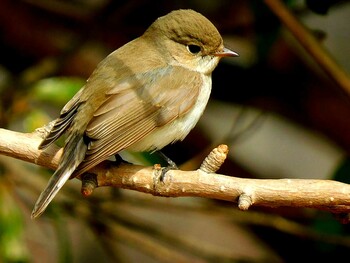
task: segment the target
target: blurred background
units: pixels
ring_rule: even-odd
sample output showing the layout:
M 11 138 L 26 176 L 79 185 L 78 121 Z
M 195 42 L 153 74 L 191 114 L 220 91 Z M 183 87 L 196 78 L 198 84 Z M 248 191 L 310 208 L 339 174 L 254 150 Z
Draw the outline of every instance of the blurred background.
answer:
M 218 172 L 230 176 L 253 178 L 297 178 L 332 179 L 348 183 L 350 176 L 350 162 L 348 156 L 350 149 L 350 121 L 349 78 L 341 82 L 338 72 L 350 73 L 350 5 L 349 1 L 312 0 L 304 1 L 292 0 L 284 1 L 282 7 L 273 7 L 278 1 L 191 0 L 187 1 L 114 0 L 0 0 L 0 127 L 23 132 L 31 132 L 57 117 L 61 108 L 84 83 L 99 62 L 112 51 L 142 34 L 155 19 L 175 9 L 191 8 L 203 14 L 215 24 L 223 36 L 226 46 L 239 53 L 239 58 L 223 59 L 213 74 L 213 89 L 210 102 L 200 122 L 184 141 L 168 147 L 163 151 L 183 169 L 196 170 L 205 156 L 216 144 L 227 143 L 230 148 L 230 157 Z M 127 262 L 291 262 L 302 261 L 326 262 L 346 258 L 350 247 L 349 226 L 340 224 L 330 213 L 315 210 L 286 208 L 272 209 L 254 207 L 246 212 L 239 211 L 233 203 L 195 198 L 162 198 L 125 190 L 104 188 L 97 189 L 91 197 L 85 199 L 80 194 L 80 182 L 76 180 L 69 181 L 42 217 L 34 221 L 30 219 L 30 213 L 36 199 L 53 172 L 43 168 L 5 157 L 0 155 L 0 262 Z M 326 50 L 318 58 L 332 57 L 338 66 L 330 73 L 311 55 L 314 45 L 308 51 L 300 45 L 311 36 Z M 298 21 L 309 29 L 308 34 L 295 38 L 292 33 L 296 26 L 283 26 L 286 15 L 276 16 L 284 8 Z M 152 164 L 152 156 L 133 156 L 138 162 Z

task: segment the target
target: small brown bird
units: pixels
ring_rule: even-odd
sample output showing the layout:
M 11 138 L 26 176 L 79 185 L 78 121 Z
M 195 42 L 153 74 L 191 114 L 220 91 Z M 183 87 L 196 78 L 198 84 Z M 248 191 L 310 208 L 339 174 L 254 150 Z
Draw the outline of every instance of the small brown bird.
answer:
M 178 140 L 183 140 L 198 121 L 206 106 L 211 90 L 211 74 L 221 57 L 238 56 L 236 53 L 224 47 L 222 38 L 215 26 L 204 16 L 192 10 L 177 10 L 157 19 L 145 32 L 142 36 L 126 44 L 113 52 L 102 61 L 91 75 L 86 84 L 64 107 L 50 132 L 40 145 L 38 149 L 44 149 L 53 143 L 66 132 L 67 137 L 61 159 L 58 168 L 51 178 L 46 188 L 41 194 L 35 205 L 32 214 L 32 218 L 36 218 L 43 213 L 47 206 L 69 178 L 73 178 L 86 172 L 99 163 L 125 149 L 138 152 L 159 150 L 165 146 Z

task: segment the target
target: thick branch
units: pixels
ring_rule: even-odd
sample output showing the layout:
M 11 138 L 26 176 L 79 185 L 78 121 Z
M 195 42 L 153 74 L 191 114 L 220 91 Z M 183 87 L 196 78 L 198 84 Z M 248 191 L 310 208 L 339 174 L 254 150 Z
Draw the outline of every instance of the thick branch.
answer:
M 330 180 L 286 179 L 245 179 L 207 172 L 203 168 L 193 171 L 169 170 L 163 181 L 159 180 L 161 173 L 161 166 L 148 167 L 125 164 L 117 166 L 112 161 L 105 161 L 90 171 L 97 176 L 87 176 L 86 181 L 83 177 L 83 182 L 91 185 L 95 183 L 97 187 L 108 186 L 117 187 L 134 190 L 158 196 L 173 197 L 185 196 L 202 197 L 237 202 L 240 209 L 247 210 L 251 205 L 274 207 L 286 206 L 291 207 L 307 207 L 330 211 L 334 213 L 350 213 L 350 185 Z M 40 133 L 36 132 L 30 134 L 26 134 L 0 129 L 0 153 L 5 155 L 51 168 L 56 168 L 62 151 L 57 147 L 52 147 L 44 152 L 37 149 L 41 140 Z

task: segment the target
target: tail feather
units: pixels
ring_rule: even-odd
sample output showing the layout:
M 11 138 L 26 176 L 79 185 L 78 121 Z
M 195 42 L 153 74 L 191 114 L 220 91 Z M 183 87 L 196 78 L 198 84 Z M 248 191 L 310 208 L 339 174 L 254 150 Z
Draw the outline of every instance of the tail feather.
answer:
M 62 157 L 58 168 L 52 176 L 49 181 L 44 191 L 40 195 L 35 205 L 31 215 L 32 218 L 36 218 L 40 216 L 45 210 L 49 204 L 70 177 L 75 170 L 84 159 L 87 148 L 82 136 L 72 136 L 64 148 L 64 152 Z

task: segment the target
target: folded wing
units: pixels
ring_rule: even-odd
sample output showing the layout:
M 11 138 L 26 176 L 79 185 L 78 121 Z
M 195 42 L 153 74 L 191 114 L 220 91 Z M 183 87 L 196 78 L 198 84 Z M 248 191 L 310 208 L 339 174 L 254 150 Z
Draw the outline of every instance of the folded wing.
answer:
M 81 174 L 109 157 L 121 151 L 138 142 L 155 130 L 181 117 L 189 111 L 195 105 L 202 79 L 199 73 L 189 71 L 181 67 L 168 66 L 168 67 L 158 69 L 121 80 L 117 85 L 108 92 L 106 99 L 100 107 L 96 110 L 94 115 L 87 127 L 85 135 L 89 142 L 85 158 L 78 168 L 76 175 Z

